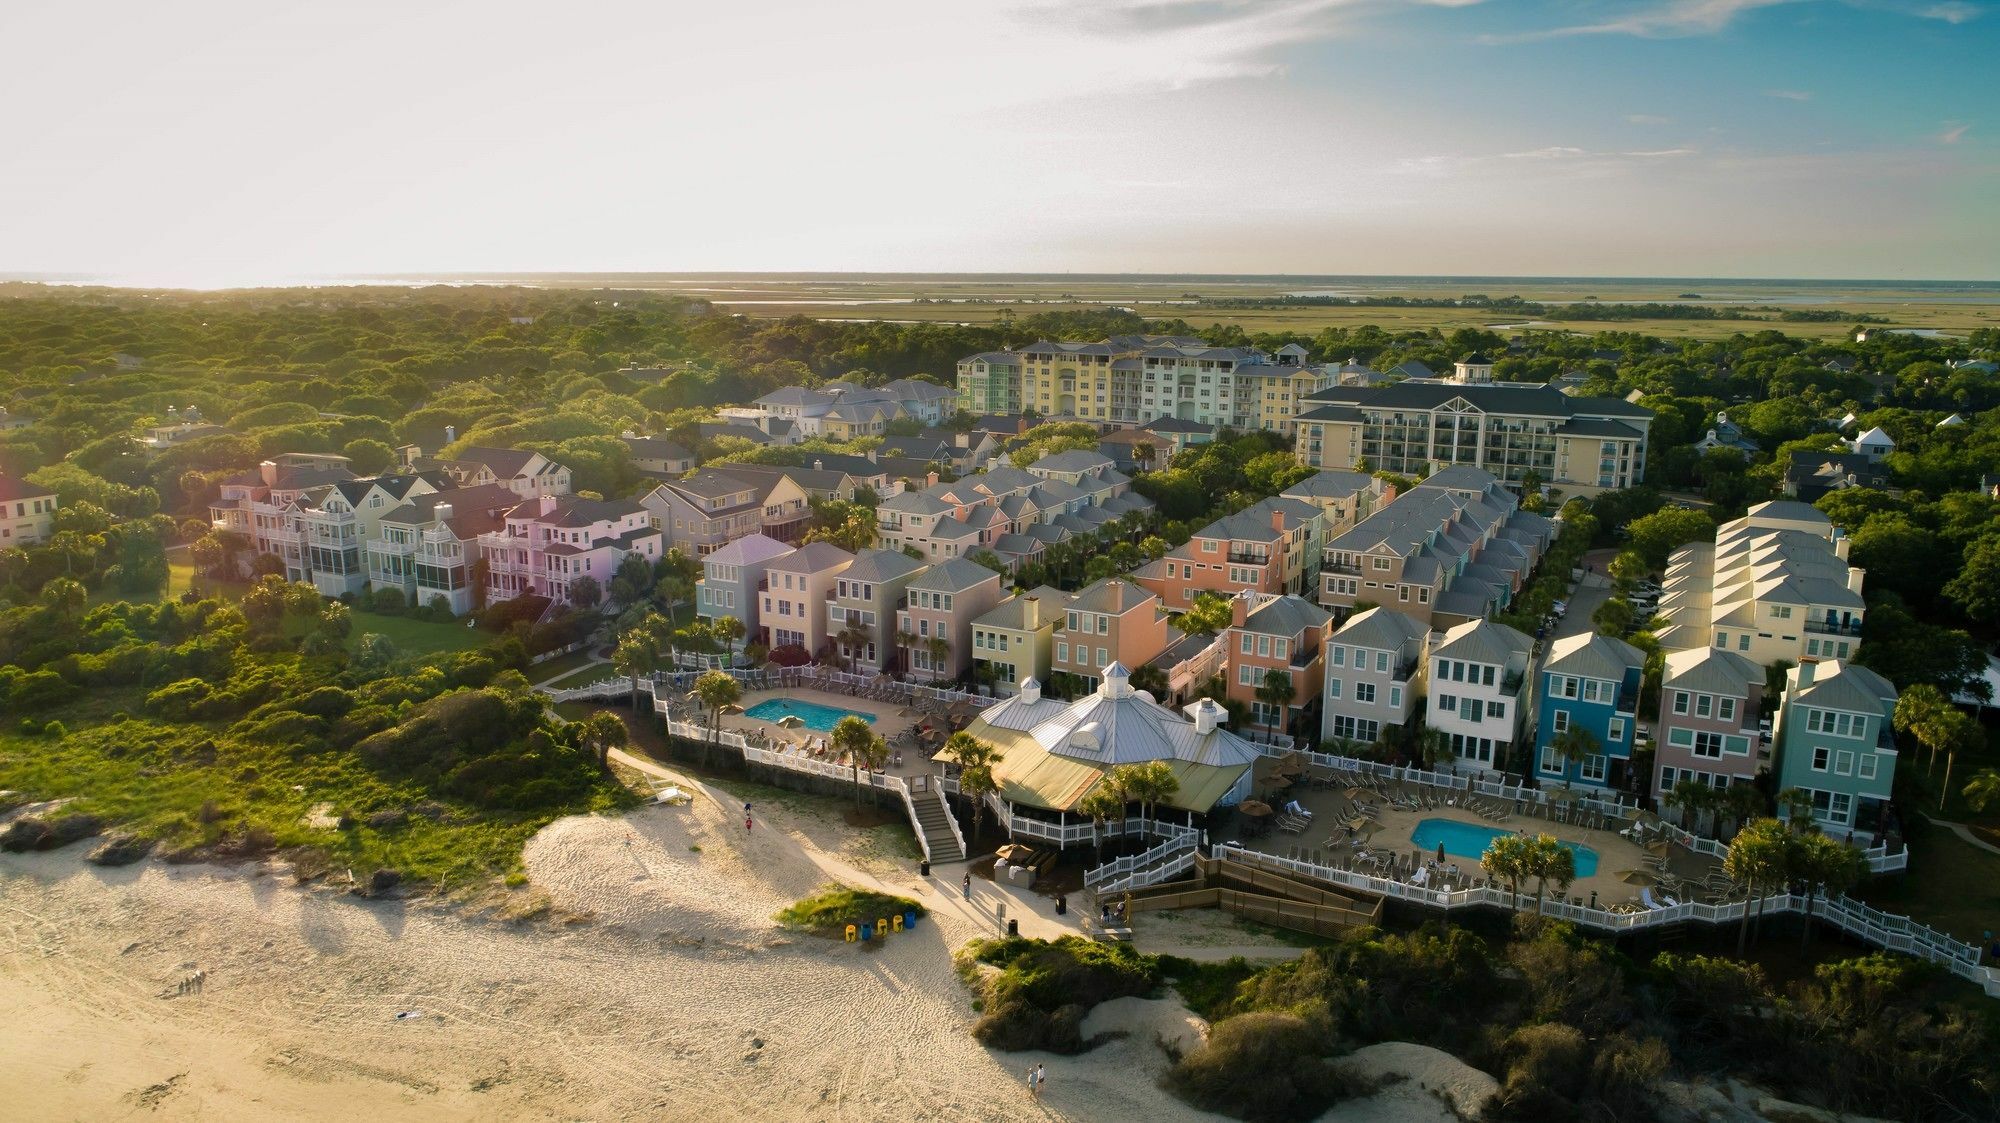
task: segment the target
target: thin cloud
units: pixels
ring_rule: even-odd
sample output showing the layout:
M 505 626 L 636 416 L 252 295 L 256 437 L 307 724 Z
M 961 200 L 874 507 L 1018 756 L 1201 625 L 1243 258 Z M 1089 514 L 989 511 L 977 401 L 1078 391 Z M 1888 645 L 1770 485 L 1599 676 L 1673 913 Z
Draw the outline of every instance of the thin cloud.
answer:
M 1764 96 L 1781 99 L 1802 102 L 1811 101 L 1814 95 L 1811 91 L 1787 89 L 1770 89 L 1763 91 Z
M 1955 25 L 1967 22 L 1977 17 L 1981 12 L 1980 7 L 1962 0 L 1947 0 L 1947 2 L 1935 4 L 1923 9 L 1918 13 L 1925 18 L 1939 20 Z
M 1940 143 L 1948 145 L 1957 144 L 1972 126 L 1967 123 L 1953 125 L 1946 128 L 1937 138 Z
M 1712 35 L 1723 31 L 1745 13 L 1802 0 L 1667 0 L 1661 3 L 1598 22 L 1511 33 L 1481 35 L 1477 40 L 1489 44 L 1521 43 L 1576 36 L 1625 35 L 1643 38 L 1679 38 Z M 1905 0 L 1839 0 L 1849 7 L 1884 10 L 1916 18 L 1938 20 L 1957 25 L 1977 17 L 1983 9 L 1967 0 L 1944 0 L 1934 3 Z

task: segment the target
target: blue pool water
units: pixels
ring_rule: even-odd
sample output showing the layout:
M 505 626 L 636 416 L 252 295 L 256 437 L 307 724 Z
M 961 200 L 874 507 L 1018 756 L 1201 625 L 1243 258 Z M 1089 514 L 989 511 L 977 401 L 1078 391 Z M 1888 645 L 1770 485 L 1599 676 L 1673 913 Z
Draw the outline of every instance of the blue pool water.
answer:
M 1446 853 L 1476 860 L 1482 856 L 1488 846 L 1494 839 L 1513 833 L 1509 830 L 1478 826 L 1448 819 L 1431 818 L 1421 821 L 1412 833 L 1412 843 L 1422 849 L 1434 851 L 1441 842 Z M 1594 849 L 1572 842 L 1564 841 L 1560 844 L 1573 852 L 1577 877 L 1592 877 L 1598 869 L 1599 856 Z
M 786 716 L 796 716 L 802 719 L 806 728 L 821 732 L 830 732 L 839 719 L 856 715 L 872 725 L 876 720 L 875 716 L 868 713 L 784 698 L 777 698 L 760 702 L 744 711 L 745 717 L 774 723 Z

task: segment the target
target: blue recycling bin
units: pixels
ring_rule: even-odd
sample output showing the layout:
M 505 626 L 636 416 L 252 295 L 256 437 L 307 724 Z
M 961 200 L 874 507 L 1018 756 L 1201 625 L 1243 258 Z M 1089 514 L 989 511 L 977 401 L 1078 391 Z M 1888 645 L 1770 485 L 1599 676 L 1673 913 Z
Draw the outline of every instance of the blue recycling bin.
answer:
M 860 927 L 860 937 L 862 942 L 870 942 L 874 933 L 874 926 L 872 922 L 863 922 Z
M 917 925 L 919 913 L 913 909 L 908 909 L 904 915 L 904 929 L 907 931 L 912 929 Z

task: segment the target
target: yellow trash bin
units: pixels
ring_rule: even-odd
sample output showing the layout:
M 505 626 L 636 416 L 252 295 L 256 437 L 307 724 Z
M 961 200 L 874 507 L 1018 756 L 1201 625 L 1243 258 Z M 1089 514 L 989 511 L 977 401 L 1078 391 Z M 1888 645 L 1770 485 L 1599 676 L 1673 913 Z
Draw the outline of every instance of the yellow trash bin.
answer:
M 858 930 L 855 924 L 849 923 L 845 929 L 845 938 L 846 942 L 856 942 L 858 938 Z
M 889 934 L 891 930 L 890 921 L 886 918 L 878 918 L 876 925 L 876 931 L 883 935 Z
M 903 931 L 905 926 L 903 915 L 897 914 L 892 917 L 892 930 L 898 932 Z

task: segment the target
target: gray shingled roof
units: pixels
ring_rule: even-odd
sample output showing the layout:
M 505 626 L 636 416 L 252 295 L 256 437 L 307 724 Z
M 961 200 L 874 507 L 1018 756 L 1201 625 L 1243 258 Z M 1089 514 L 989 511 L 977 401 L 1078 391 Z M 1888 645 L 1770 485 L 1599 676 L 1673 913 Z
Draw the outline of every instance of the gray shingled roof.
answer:
M 870 548 L 862 550 L 854 555 L 854 562 L 843 574 L 844 578 L 878 582 L 894 580 L 908 576 L 927 567 L 927 563 L 911 557 L 900 550 Z
M 1473 620 L 1448 630 L 1442 642 L 1433 648 L 1430 654 L 1434 657 L 1448 656 L 1454 659 L 1503 665 L 1516 656 L 1526 657 L 1533 649 L 1533 639 L 1512 628 L 1488 620 Z
M 956 558 L 930 566 L 928 570 L 911 581 L 908 588 L 944 592 L 956 592 L 975 587 L 999 576 L 995 571 L 962 558 Z
M 1399 612 L 1384 607 L 1375 607 L 1354 615 L 1335 634 L 1334 639 L 1341 644 L 1378 650 L 1399 651 L 1412 641 L 1421 639 L 1428 633 L 1425 626 Z
M 1644 667 L 1644 652 L 1621 640 L 1594 632 L 1558 638 L 1551 645 L 1542 671 L 1620 682 L 1628 669 Z
M 1286 595 L 1269 599 L 1253 608 L 1246 616 L 1242 631 L 1280 636 L 1293 636 L 1309 629 L 1317 629 L 1331 619 L 1331 613 L 1314 603 L 1296 595 Z

